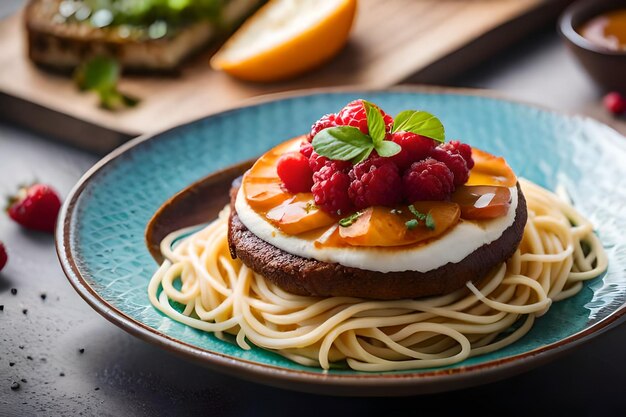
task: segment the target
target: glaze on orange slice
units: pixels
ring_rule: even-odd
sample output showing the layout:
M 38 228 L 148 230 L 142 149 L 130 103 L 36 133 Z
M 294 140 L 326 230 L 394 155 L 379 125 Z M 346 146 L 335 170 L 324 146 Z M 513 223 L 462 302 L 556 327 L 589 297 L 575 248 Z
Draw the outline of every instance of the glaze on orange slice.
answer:
M 469 179 L 465 185 L 471 186 L 474 185 L 488 185 L 508 187 L 514 186 L 517 182 L 517 178 L 513 171 L 503 157 L 498 157 L 476 148 L 472 148 L 472 157 L 475 163 L 474 167 L 470 171 Z
M 461 217 L 468 220 L 479 219 L 492 219 L 506 215 L 510 207 L 511 193 L 508 187 L 494 186 L 461 186 L 456 189 L 451 198 L 452 201 L 460 205 L 461 213 Z
M 312 193 L 299 193 L 268 211 L 266 217 L 278 228 L 283 232 L 290 235 L 296 235 L 330 225 L 336 223 L 337 219 L 322 210 L 314 204 Z
M 439 236 L 458 223 L 460 216 L 460 207 L 455 203 L 440 201 L 421 201 L 413 204 L 414 208 L 422 214 L 431 216 L 434 222 L 434 228 L 428 228 L 424 221 L 418 221 L 415 227 L 409 228 L 406 223 L 417 219 L 406 205 L 396 208 L 376 206 L 368 208 L 362 211 L 360 216 L 350 225 L 346 227 L 339 227 L 339 234 L 343 241 L 353 246 L 398 246 L 416 243 Z

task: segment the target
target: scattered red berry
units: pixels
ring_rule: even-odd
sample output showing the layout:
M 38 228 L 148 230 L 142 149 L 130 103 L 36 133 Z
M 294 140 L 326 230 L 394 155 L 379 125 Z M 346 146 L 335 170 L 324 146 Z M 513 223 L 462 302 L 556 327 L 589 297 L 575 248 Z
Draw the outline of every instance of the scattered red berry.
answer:
M 331 164 L 323 167 L 313 175 L 314 184 L 311 190 L 314 197 L 315 204 L 320 207 L 326 212 L 338 215 L 344 215 L 351 212 L 354 208 L 348 196 L 348 188 L 350 185 L 350 179 L 347 173 L 337 169 L 337 166 Z
M 626 98 L 617 92 L 610 92 L 604 97 L 603 102 L 606 109 L 613 114 L 616 115 L 622 114 L 626 112 Z
M 0 243 L 0 271 L 2 271 L 2 270 L 6 264 L 8 259 L 8 257 L 6 249 L 3 243 L 1 241 Z
M 9 199 L 9 204 L 7 210 L 10 217 L 19 224 L 26 228 L 36 230 L 53 233 L 55 228 L 56 220 L 61 206 L 61 202 L 57 194 L 51 187 L 41 184 L 37 184 L 20 189 L 17 195 Z
M 313 151 L 313 147 L 310 142 L 304 141 L 303 141 L 300 146 L 299 150 L 301 154 L 305 156 L 307 159 L 310 158 Z
M 399 153 L 391 157 L 391 158 L 401 170 L 407 169 L 412 163 L 423 159 L 427 157 L 431 149 L 436 146 L 436 142 L 429 138 L 409 132 L 396 132 L 391 135 L 390 139 L 401 147 L 402 149 Z
M 393 206 L 399 203 L 402 198 L 402 183 L 398 168 L 390 159 L 376 156 L 355 165 L 349 173 L 351 182 L 348 191 L 349 197 L 357 209 L 362 209 L 373 206 Z
M 440 147 L 436 147 L 430 151 L 430 157 L 444 163 L 450 170 L 453 174 L 454 178 L 454 185 L 459 186 L 465 184 L 469 177 L 469 170 L 465 161 L 461 154 L 453 150 L 447 150 Z
M 337 126 L 336 121 L 337 114 L 326 114 L 316 122 L 312 126 L 310 132 L 307 136 L 308 141 L 311 142 L 316 134 L 320 132 L 321 130 L 332 127 Z
M 413 163 L 410 168 L 406 171 L 402 179 L 404 192 L 407 202 L 411 202 L 429 200 L 446 200 L 454 189 L 454 175 L 445 164 L 432 158 L 427 159 Z
M 363 100 L 359 99 L 349 103 L 337 114 L 336 123 L 339 126 L 351 126 L 359 128 L 365 135 L 369 133 L 367 122 L 367 117 L 364 105 L 363 104 Z M 382 116 L 385 122 L 387 132 L 389 132 L 393 125 L 393 118 L 385 113 L 383 110 L 379 109 Z
M 298 152 L 291 152 L 283 155 L 279 158 L 277 165 L 277 172 L 285 187 L 290 193 L 306 192 L 310 192 L 311 188 L 313 185 L 312 172 L 310 168 L 308 159 L 302 154 Z
M 472 157 L 472 150 L 469 144 L 462 143 L 459 141 L 452 141 L 439 145 L 439 147 L 448 151 L 452 151 L 461 155 L 465 161 L 468 169 L 472 169 L 474 165 L 474 161 Z

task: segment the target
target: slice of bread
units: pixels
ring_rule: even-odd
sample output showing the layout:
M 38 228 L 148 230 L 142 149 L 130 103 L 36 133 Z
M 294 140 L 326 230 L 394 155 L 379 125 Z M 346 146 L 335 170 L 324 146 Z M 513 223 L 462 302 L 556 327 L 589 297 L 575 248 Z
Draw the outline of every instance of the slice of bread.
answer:
M 172 72 L 178 69 L 182 62 L 196 51 L 227 35 L 221 26 L 234 29 L 235 25 L 256 9 L 261 2 L 260 0 L 232 0 L 226 5 L 222 15 L 225 24 L 218 26 L 207 20 L 200 21 L 178 28 L 172 33 L 156 39 L 150 38 L 146 29 L 144 35 L 129 35 L 128 30 L 113 27 L 97 28 L 86 22 L 68 21 L 60 18 L 59 8 L 63 0 L 30 0 L 24 14 L 29 59 L 39 65 L 61 71 L 71 71 L 83 61 L 95 56 L 109 56 L 115 58 L 126 72 Z
M 494 268 L 511 257 L 521 241 L 527 218 L 527 211 L 525 199 L 518 184 L 518 203 L 513 224 L 507 228 L 499 238 L 480 247 L 457 263 L 449 263 L 427 272 L 405 271 L 385 273 L 349 267 L 338 264 L 303 258 L 286 252 L 257 237 L 241 222 L 235 208 L 235 201 L 241 181 L 236 179 L 231 190 L 231 214 L 229 220 L 228 240 L 232 257 L 237 258 L 253 270 L 284 290 L 297 295 L 324 296 L 342 296 L 389 300 L 421 297 L 447 294 L 463 287 L 469 281 L 478 282 Z

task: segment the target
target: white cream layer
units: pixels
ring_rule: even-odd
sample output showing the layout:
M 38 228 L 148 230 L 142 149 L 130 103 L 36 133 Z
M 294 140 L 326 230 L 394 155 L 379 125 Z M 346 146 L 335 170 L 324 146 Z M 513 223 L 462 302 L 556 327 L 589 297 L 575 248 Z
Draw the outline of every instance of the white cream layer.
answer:
M 254 234 L 263 240 L 284 251 L 302 257 L 330 263 L 337 263 L 345 266 L 380 272 L 411 271 L 427 272 L 449 263 L 457 263 L 483 245 L 492 242 L 500 237 L 505 230 L 513 224 L 518 202 L 517 187 L 511 187 L 511 204 L 507 215 L 487 221 L 472 221 L 462 220 L 450 231 L 440 238 L 426 245 L 415 247 L 395 247 L 391 248 L 369 247 L 335 247 L 319 248 L 311 241 L 295 236 L 286 235 L 250 208 L 244 196 L 241 187 L 236 198 L 235 207 L 241 222 Z

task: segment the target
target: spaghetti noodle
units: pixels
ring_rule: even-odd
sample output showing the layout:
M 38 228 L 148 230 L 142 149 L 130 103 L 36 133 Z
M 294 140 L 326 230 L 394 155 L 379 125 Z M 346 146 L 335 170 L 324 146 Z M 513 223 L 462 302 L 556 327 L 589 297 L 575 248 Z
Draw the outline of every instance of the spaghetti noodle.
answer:
M 227 239 L 228 207 L 223 210 L 216 221 L 185 238 L 193 229 L 180 230 L 167 236 L 160 245 L 165 260 L 149 282 L 148 293 L 152 304 L 169 317 L 194 328 L 213 333 L 224 340 L 224 333 L 232 334 L 240 348 L 250 349 L 252 344 L 278 353 L 300 364 L 328 368 L 344 361 L 350 368 L 361 371 L 384 371 L 425 368 L 453 364 L 470 357 L 494 351 L 515 342 L 530 330 L 535 319 L 548 311 L 552 302 L 571 297 L 582 289 L 582 281 L 598 277 L 607 267 L 607 257 L 590 223 L 569 204 L 550 192 L 530 182 L 520 180 L 528 207 L 528 219 L 522 240 L 515 254 L 476 286 L 469 281 L 463 289 L 450 294 L 431 298 L 381 301 L 342 297 L 313 297 L 288 294 L 230 256 Z M 181 312 L 172 306 L 173 301 L 185 307 Z

